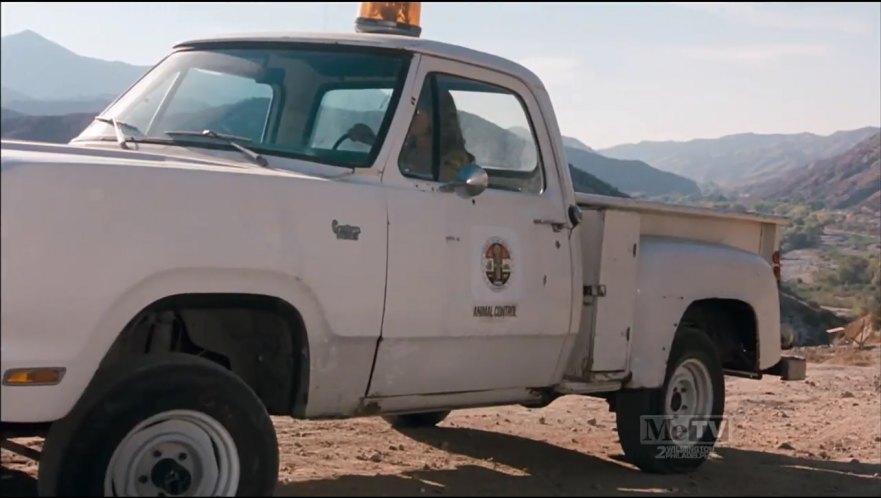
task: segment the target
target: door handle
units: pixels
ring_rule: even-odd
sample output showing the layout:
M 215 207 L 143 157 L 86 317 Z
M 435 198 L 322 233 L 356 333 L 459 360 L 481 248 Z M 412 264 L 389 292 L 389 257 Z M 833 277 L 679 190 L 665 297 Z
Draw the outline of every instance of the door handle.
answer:
M 535 219 L 534 222 L 536 224 L 541 224 L 550 225 L 554 232 L 558 232 L 565 228 L 566 228 L 567 224 L 565 222 L 561 222 L 552 220 L 544 219 Z

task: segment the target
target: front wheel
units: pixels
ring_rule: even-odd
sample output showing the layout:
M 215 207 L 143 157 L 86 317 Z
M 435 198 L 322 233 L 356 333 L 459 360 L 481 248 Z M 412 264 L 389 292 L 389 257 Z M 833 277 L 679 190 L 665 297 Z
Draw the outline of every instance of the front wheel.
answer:
M 670 354 L 664 385 L 658 389 L 623 391 L 617 394 L 616 409 L 618 435 L 626 457 L 644 471 L 652 473 L 685 473 L 695 470 L 709 457 L 720 433 L 724 406 L 724 375 L 716 347 L 706 334 L 700 330 L 684 328 L 677 332 Z
M 40 464 L 38 484 L 39 494 L 45 496 L 200 496 L 270 495 L 275 488 L 278 470 L 278 447 L 273 425 L 260 399 L 241 379 L 218 365 L 194 356 L 171 353 L 140 357 L 99 372 L 82 399 L 67 417 L 53 424 L 45 442 Z

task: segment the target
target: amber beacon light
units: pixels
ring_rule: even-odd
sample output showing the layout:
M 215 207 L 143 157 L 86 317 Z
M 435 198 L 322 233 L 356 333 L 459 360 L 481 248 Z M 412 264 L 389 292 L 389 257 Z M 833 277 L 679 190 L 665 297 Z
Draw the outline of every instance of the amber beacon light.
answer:
M 356 21 L 356 31 L 360 33 L 379 33 L 403 35 L 417 37 L 421 35 L 420 18 L 420 2 L 362 2 L 360 8 L 359 15 Z

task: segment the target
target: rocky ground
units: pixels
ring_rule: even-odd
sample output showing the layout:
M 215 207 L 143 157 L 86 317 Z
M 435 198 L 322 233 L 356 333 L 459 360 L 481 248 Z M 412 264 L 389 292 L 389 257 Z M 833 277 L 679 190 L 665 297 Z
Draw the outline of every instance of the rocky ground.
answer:
M 710 461 L 691 475 L 663 476 L 646 474 L 623 462 L 615 431 L 615 417 L 602 399 L 563 397 L 544 409 L 515 407 L 455 411 L 439 428 L 397 432 L 378 418 L 323 422 L 301 422 L 279 417 L 275 420 L 281 447 L 281 469 L 276 495 L 356 496 L 453 495 L 635 495 L 652 494 L 681 495 L 848 495 L 879 496 L 881 492 L 881 348 L 868 351 L 858 352 L 823 348 L 804 351 L 810 360 L 807 381 L 785 382 L 771 376 L 759 381 L 731 378 L 726 381 L 726 415 L 730 423 L 728 439 L 720 443 Z M 36 464 L 3 450 L 0 495 L 35 495 Z M 24 440 L 29 446 L 38 447 L 40 440 Z

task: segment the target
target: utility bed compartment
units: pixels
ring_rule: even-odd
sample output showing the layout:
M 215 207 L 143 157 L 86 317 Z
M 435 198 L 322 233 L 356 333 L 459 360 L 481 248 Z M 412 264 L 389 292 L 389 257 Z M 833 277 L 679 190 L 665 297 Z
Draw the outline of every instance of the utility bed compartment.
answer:
M 787 221 L 783 218 L 751 213 L 724 213 L 707 209 L 672 205 L 578 193 L 576 197 L 582 212 L 582 222 L 579 228 L 582 252 L 583 301 L 579 331 L 563 379 L 572 382 L 601 382 L 625 378 L 629 374 L 630 345 L 635 315 L 635 303 L 638 290 L 638 266 L 641 238 L 646 237 L 665 237 L 730 247 L 760 255 L 771 264 L 782 233 L 780 226 Z
M 618 210 L 596 209 L 585 209 L 581 229 L 583 288 L 583 305 L 581 311 L 581 324 L 572 357 L 566 371 L 566 379 L 585 381 L 596 381 L 620 378 L 626 374 L 629 357 L 629 341 L 633 323 L 636 292 L 640 229 L 640 214 Z

